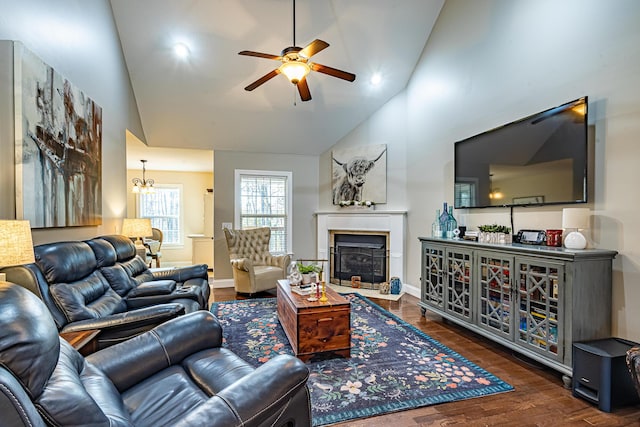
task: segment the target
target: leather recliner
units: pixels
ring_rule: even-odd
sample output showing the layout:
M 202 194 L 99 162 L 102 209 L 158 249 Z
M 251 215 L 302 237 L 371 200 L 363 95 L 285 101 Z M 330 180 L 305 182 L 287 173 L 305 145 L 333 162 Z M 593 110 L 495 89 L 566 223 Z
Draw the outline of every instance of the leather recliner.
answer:
M 309 394 L 306 384 L 309 373 L 306 365 L 293 356 L 281 355 L 254 369 L 229 350 L 221 347 L 222 331 L 217 319 L 208 311 L 199 311 L 174 319 L 132 339 L 99 351 L 85 358 L 60 337 L 53 319 L 41 300 L 21 286 L 0 281 L 0 424 L 9 426 L 84 425 L 111 427 L 128 426 L 311 426 Z
M 188 312 L 200 309 L 207 309 L 210 292 L 208 280 L 207 264 L 200 264 L 179 268 L 151 271 L 143 259 L 136 255 L 136 247 L 128 237 L 120 235 L 107 235 L 86 241 L 94 252 L 97 262 L 97 266 L 109 282 L 110 286 L 122 297 L 128 300 L 131 304 L 146 305 L 173 301 L 179 298 Z M 190 299 L 198 303 L 194 306 L 186 301 Z
M 97 339 L 97 348 L 103 348 L 135 336 L 177 316 L 203 308 L 199 302 L 197 294 L 190 295 L 176 294 L 165 300 L 158 300 L 142 294 L 139 298 L 123 298 L 112 286 L 98 266 L 96 255 L 88 243 L 80 241 L 70 241 L 45 244 L 34 247 L 36 264 L 4 268 L 7 279 L 28 289 L 43 300 L 50 312 L 60 332 L 70 332 L 93 329 L 97 329 L 101 331 Z M 120 248 L 125 254 L 134 251 L 132 262 L 123 264 L 120 270 L 125 271 L 124 266 L 128 266 L 130 272 L 138 271 L 134 267 L 139 264 L 144 269 L 144 273 L 123 281 L 140 285 L 147 280 L 171 278 L 166 274 L 154 275 L 148 272 L 146 265 L 135 253 L 135 246 L 126 237 L 120 236 L 130 242 L 130 246 L 124 246 Z M 108 256 L 106 251 L 100 252 L 100 261 L 102 266 Z M 200 277 L 199 282 L 205 281 L 206 293 L 201 296 L 208 298 L 208 282 Z M 109 244 L 112 255 L 118 250 Z M 101 247 L 107 247 L 105 239 Z M 204 274 L 207 266 L 203 266 Z
M 275 288 L 278 279 L 286 279 L 289 265 L 291 261 L 291 255 L 272 255 L 269 251 L 269 246 L 271 231 L 267 226 L 253 229 L 235 230 L 224 229 L 225 237 L 233 272 L 235 291 L 241 293 L 250 294 Z

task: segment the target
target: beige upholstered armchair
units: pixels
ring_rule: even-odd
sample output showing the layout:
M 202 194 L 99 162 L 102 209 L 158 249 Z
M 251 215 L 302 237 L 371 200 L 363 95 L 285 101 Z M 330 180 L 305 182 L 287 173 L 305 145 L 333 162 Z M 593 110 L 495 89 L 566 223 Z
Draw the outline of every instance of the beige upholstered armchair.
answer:
M 290 255 L 274 256 L 269 251 L 269 244 L 271 233 L 270 227 L 242 230 L 234 230 L 224 229 L 230 260 L 232 266 L 236 292 L 250 294 L 275 288 L 278 279 L 284 279 L 287 275 L 287 270 L 291 259 Z

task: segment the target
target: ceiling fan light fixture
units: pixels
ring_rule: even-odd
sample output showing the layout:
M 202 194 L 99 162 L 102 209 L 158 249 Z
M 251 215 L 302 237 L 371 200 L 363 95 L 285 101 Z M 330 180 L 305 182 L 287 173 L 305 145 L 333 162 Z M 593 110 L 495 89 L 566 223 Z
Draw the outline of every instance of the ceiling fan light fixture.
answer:
M 292 61 L 284 62 L 279 68 L 280 72 L 288 78 L 291 83 L 296 84 L 301 80 L 308 75 L 310 71 L 310 67 L 304 62 Z

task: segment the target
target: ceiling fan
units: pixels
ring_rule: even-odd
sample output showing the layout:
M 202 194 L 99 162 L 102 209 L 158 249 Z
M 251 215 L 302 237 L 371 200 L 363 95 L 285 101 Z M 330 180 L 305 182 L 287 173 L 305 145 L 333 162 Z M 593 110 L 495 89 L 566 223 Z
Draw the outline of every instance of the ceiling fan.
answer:
M 295 27 L 295 0 L 293 0 L 293 46 L 287 47 L 283 49 L 280 55 L 275 55 L 245 50 L 240 52 L 239 55 L 251 56 L 268 59 L 277 60 L 283 62 L 280 66 L 260 78 L 246 87 L 245 90 L 251 91 L 268 81 L 277 75 L 282 73 L 288 78 L 290 82 L 297 86 L 300 97 L 302 101 L 308 101 L 312 99 L 306 78 L 310 71 L 315 71 L 352 82 L 356 79 L 356 75 L 351 73 L 309 61 L 310 57 L 330 46 L 326 41 L 316 39 L 303 48 L 296 46 Z

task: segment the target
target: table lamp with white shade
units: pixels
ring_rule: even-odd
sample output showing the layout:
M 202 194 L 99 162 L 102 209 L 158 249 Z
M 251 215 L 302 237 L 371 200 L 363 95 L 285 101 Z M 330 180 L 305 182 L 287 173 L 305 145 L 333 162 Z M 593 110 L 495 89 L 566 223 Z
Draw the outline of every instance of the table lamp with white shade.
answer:
M 590 210 L 587 208 L 564 208 L 562 215 L 562 228 L 565 229 L 567 233 L 564 240 L 564 246 L 569 249 L 584 249 L 587 245 L 587 241 L 584 235 L 579 231 L 589 229 Z
M 143 238 L 152 236 L 153 234 L 151 222 L 150 218 L 125 218 L 123 221 L 122 234 L 128 237 L 136 239 L 135 244 L 137 246 L 143 246 Z
M 0 220 L 0 267 L 7 267 L 27 264 L 35 262 L 32 237 L 30 223 L 28 220 Z M 5 281 L 6 277 L 5 273 L 0 273 L 0 281 Z

